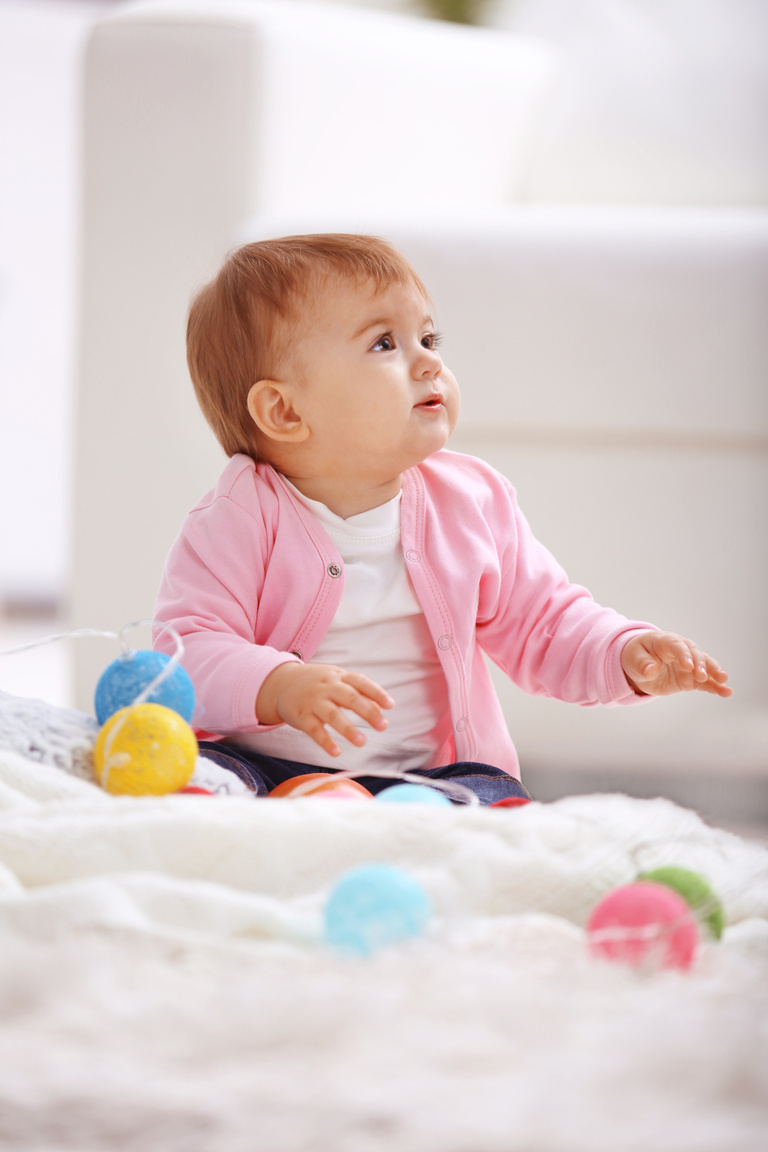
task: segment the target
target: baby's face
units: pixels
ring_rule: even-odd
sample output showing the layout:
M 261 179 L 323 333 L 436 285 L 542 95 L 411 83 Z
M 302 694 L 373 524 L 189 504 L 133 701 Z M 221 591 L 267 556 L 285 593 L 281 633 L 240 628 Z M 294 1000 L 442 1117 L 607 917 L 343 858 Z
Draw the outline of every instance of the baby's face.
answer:
M 382 484 L 444 447 L 458 420 L 459 392 L 455 378 L 442 364 L 429 305 L 414 285 L 393 285 L 376 292 L 373 287 L 332 279 L 321 288 L 302 326 L 293 349 L 288 349 L 301 381 L 297 394 L 298 407 L 311 432 L 306 445 L 320 473 Z

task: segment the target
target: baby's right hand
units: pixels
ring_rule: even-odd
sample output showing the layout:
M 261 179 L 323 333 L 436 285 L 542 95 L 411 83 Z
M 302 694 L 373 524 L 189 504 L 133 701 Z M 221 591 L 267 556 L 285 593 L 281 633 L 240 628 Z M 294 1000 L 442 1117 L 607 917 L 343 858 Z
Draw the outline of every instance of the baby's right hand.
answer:
M 358 747 L 365 743 L 365 737 L 341 709 L 351 710 L 379 731 L 386 729 L 387 721 L 380 709 L 393 707 L 394 701 L 381 687 L 360 673 L 351 673 L 333 665 L 286 662 L 274 669 L 263 682 L 256 703 L 256 716 L 260 724 L 286 723 L 310 736 L 317 744 L 332 756 L 340 755 L 341 749 L 328 730 L 327 725 Z

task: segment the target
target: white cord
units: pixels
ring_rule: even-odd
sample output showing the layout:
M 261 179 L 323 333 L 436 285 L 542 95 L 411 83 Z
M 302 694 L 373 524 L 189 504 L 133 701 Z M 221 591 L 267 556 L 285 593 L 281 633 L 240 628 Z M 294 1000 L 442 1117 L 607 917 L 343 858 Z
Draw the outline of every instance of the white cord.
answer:
M 98 636 L 118 641 L 122 651 L 122 656 L 130 659 L 135 650 L 130 648 L 125 639 L 126 633 L 138 627 L 157 627 L 169 633 L 175 641 L 176 649 L 173 655 L 128 707 L 132 708 L 146 702 L 159 686 L 171 675 L 184 656 L 184 645 L 181 636 L 171 625 L 152 619 L 145 619 L 130 623 L 122 628 L 118 633 L 100 629 L 82 628 L 52 635 L 21 645 L 0 651 L 0 656 L 7 656 L 23 652 L 65 639 L 87 636 Z M 104 774 L 101 783 L 106 788 L 111 768 L 119 766 L 123 753 L 113 757 L 111 751 L 114 740 L 128 718 L 127 712 L 111 728 L 104 745 Z
M 324 774 L 331 780 L 342 779 L 352 779 L 357 776 L 371 776 L 394 779 L 423 786 L 433 787 L 441 791 L 450 793 L 469 806 L 479 806 L 479 800 L 476 794 L 466 787 L 451 780 L 433 779 L 394 769 L 369 767 L 364 769 L 350 770 L 334 769 Z M 290 793 L 291 799 L 296 799 L 303 795 L 308 795 L 327 784 L 327 780 L 310 780 L 296 786 Z

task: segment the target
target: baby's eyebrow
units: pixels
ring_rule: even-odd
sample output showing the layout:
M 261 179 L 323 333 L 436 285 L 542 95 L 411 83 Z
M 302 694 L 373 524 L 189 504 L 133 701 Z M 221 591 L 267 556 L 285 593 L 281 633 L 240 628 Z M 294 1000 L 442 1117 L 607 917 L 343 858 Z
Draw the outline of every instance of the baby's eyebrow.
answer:
M 372 328 L 391 328 L 396 325 L 392 317 L 380 317 L 367 322 L 357 331 L 353 335 L 352 339 L 356 339 Z M 426 314 L 422 319 L 422 326 L 427 326 L 432 327 L 434 322 L 430 314 Z
M 392 322 L 389 318 L 381 317 L 367 322 L 357 331 L 353 334 L 353 339 L 362 335 L 371 328 L 378 327 L 392 327 Z

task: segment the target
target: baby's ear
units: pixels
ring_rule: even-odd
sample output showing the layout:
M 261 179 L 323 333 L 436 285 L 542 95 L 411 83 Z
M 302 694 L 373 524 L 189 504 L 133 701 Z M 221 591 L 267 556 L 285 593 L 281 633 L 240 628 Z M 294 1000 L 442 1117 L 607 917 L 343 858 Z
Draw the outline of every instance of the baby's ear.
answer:
M 261 432 L 271 440 L 286 443 L 300 443 L 308 437 L 309 430 L 299 413 L 294 409 L 289 384 L 268 379 L 263 379 L 254 384 L 248 392 L 247 405 L 250 416 Z

